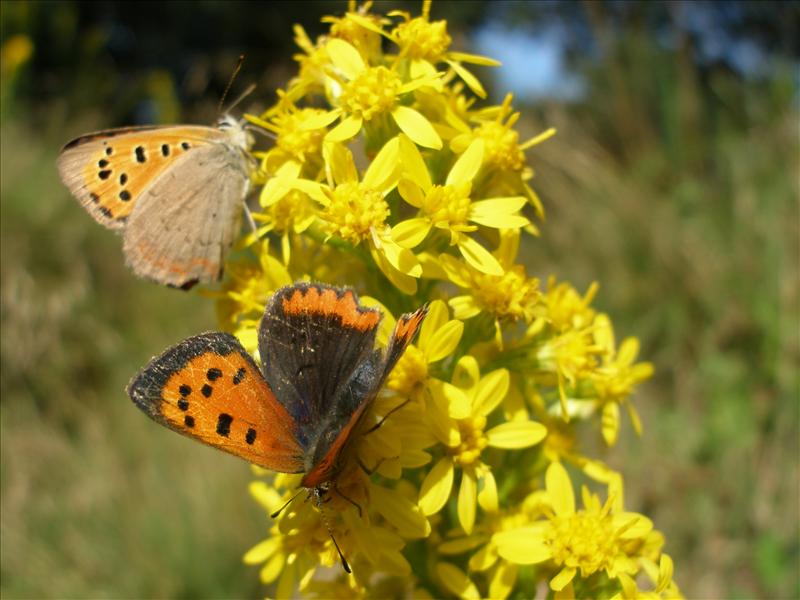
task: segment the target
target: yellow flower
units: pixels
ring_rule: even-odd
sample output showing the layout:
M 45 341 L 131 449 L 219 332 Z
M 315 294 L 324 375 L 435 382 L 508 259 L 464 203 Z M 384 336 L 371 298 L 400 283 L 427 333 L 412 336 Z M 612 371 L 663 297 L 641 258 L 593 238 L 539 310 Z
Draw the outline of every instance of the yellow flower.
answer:
M 572 484 L 566 471 L 559 463 L 551 463 L 546 474 L 546 488 L 552 511 L 546 520 L 541 520 L 515 530 L 500 532 L 493 536 L 499 555 L 509 561 L 519 564 L 536 564 L 551 560 L 559 572 L 550 581 L 550 588 L 557 592 L 564 590 L 578 574 L 585 579 L 598 572 L 604 572 L 613 580 L 621 574 L 634 574 L 638 571 L 637 558 L 630 542 L 643 540 L 653 527 L 650 520 L 639 514 L 615 510 L 612 496 L 602 506 L 598 497 L 592 494 L 584 487 L 582 493 L 584 508 L 576 510 Z
M 263 169 L 268 173 L 272 174 L 286 162 L 292 160 L 301 163 L 316 159 L 317 167 L 321 164 L 321 150 L 323 138 L 327 132 L 324 127 L 313 129 L 300 126 L 326 113 L 320 108 L 298 108 L 282 90 L 278 90 L 279 101 L 276 105 L 259 116 L 245 114 L 245 119 L 275 136 L 275 146 L 263 154 Z
M 339 124 L 328 132 L 325 139 L 330 142 L 344 142 L 356 136 L 365 124 L 371 124 L 378 133 L 386 127 L 385 117 L 390 116 L 398 128 L 416 143 L 427 148 L 438 149 L 442 147 L 441 139 L 428 119 L 415 109 L 403 103 L 404 97 L 433 79 L 425 76 L 405 83 L 398 73 L 382 65 L 370 66 L 355 47 L 341 39 L 334 38 L 327 41 L 325 46 L 330 62 L 327 72 L 326 85 L 331 102 L 337 108 L 305 121 L 303 127 L 310 129 L 326 127 L 339 120 Z
M 541 512 L 533 513 L 533 509 L 538 492 L 530 495 L 522 502 L 510 509 L 486 515 L 477 525 L 471 534 L 464 535 L 457 532 L 437 547 L 439 552 L 445 556 L 472 553 L 467 563 L 470 574 L 484 574 L 488 582 L 488 597 L 494 599 L 503 599 L 509 596 L 516 584 L 519 565 L 500 556 L 493 538 L 495 533 L 517 529 L 530 523 L 533 518 L 540 516 Z M 447 589 L 451 590 L 458 579 L 450 579 L 451 583 L 444 582 Z
M 250 354 L 255 354 L 257 347 L 257 326 L 263 314 L 267 300 L 279 288 L 291 284 L 293 279 L 283 264 L 269 254 L 267 243 L 258 243 L 259 262 L 255 265 L 249 262 L 235 263 L 228 263 L 226 267 L 226 278 L 220 291 L 209 295 L 218 299 L 217 308 L 218 319 L 225 330 L 234 332 Z
M 472 128 L 460 123 L 461 133 L 453 138 L 450 145 L 453 152 L 459 154 L 465 151 L 475 139 L 482 139 L 485 145 L 485 162 L 489 175 L 484 184 L 489 190 L 508 190 L 514 193 L 524 193 L 532 204 L 539 219 L 544 219 L 544 209 L 537 195 L 527 182 L 533 177 L 533 170 L 526 164 L 525 151 L 547 140 L 557 132 L 552 128 L 523 142 L 519 142 L 519 133 L 513 128 L 520 116 L 520 112 L 514 112 L 511 106 L 513 95 L 508 93 L 502 105 L 486 108 L 469 115 L 468 119 L 477 124 Z M 530 233 L 539 233 L 534 229 Z
M 449 255 L 440 255 L 439 261 L 448 279 L 462 289 L 462 294 L 452 297 L 448 302 L 454 310 L 454 316 L 465 321 L 480 314 L 490 314 L 494 319 L 497 343 L 501 346 L 502 339 L 501 332 L 503 324 L 518 322 L 531 323 L 540 311 L 539 279 L 527 277 L 524 265 L 512 264 L 517 254 L 519 242 L 518 231 L 507 230 L 501 234 L 500 247 L 493 253 L 504 271 L 499 275 L 491 275 L 462 262 Z
M 454 381 L 463 394 L 434 394 L 427 407 L 431 430 L 445 447 L 447 453 L 427 474 L 420 490 L 420 506 L 427 515 L 438 513 L 449 499 L 454 482 L 455 471 L 458 466 L 462 472 L 457 504 L 459 522 L 466 533 L 471 533 L 476 517 L 476 498 L 485 511 L 496 511 L 498 504 L 496 484 L 490 466 L 480 461 L 484 448 L 519 449 L 538 444 L 546 436 L 546 429 L 539 423 L 531 421 L 517 421 L 502 423 L 486 430 L 488 417 L 499 405 L 507 394 L 510 382 L 508 370 L 502 369 L 495 370 L 481 378 L 476 360 L 468 355 L 460 359 L 454 375 Z M 483 489 L 478 493 L 479 483 Z
M 637 384 L 650 378 L 653 373 L 653 365 L 647 362 L 633 364 L 640 348 L 637 338 L 625 338 L 618 351 L 615 344 L 613 326 L 606 315 L 601 314 L 596 317 L 594 324 L 594 338 L 603 351 L 601 363 L 591 376 L 595 392 L 602 409 L 602 433 L 607 444 L 612 445 L 616 442 L 619 426 L 619 404 L 623 404 L 626 408 L 636 433 L 641 436 L 641 422 L 635 408 L 630 402 L 629 398 Z
M 366 2 L 356 9 L 356 0 L 348 0 L 348 10 L 343 17 L 328 16 L 322 17 L 322 22 L 330 24 L 330 37 L 342 39 L 352 45 L 371 62 L 379 60 L 382 53 L 381 48 L 382 36 L 386 34 L 383 30 L 383 25 L 390 24 L 389 20 L 369 12 L 372 2 Z
M 472 201 L 471 196 L 473 182 L 483 163 L 484 143 L 476 139 L 458 159 L 450 170 L 443 185 L 434 185 L 419 150 L 401 137 L 401 146 L 405 168 L 405 177 L 399 182 L 399 193 L 407 203 L 419 209 L 420 216 L 403 221 L 393 228 L 392 236 L 403 247 L 414 248 L 424 241 L 433 228 L 448 232 L 451 245 L 456 245 L 464 259 L 475 268 L 482 272 L 493 275 L 503 275 L 503 268 L 494 256 L 467 233 L 477 230 L 479 225 L 494 228 L 512 229 L 525 226 L 529 221 L 517 213 L 527 201 L 522 196 L 490 198 L 482 201 Z
M 461 338 L 465 326 L 457 319 L 449 320 L 446 304 L 438 299 L 429 305 L 428 313 L 420 331 L 417 343 L 408 347 L 388 378 L 387 387 L 410 399 L 422 399 L 426 391 L 430 394 L 430 388 L 449 384 L 430 378 L 430 366 L 453 354 Z
M 397 44 L 400 49 L 399 55 L 410 62 L 409 69 L 413 77 L 428 75 L 436 72 L 436 64 L 444 62 L 467 84 L 474 93 L 482 98 L 486 98 L 486 92 L 478 79 L 460 63 L 469 63 L 487 66 L 500 66 L 499 62 L 493 59 L 481 56 L 448 51 L 452 40 L 447 31 L 447 24 L 446 20 L 430 21 L 430 0 L 423 0 L 422 16 L 414 17 L 403 11 L 395 11 L 389 14 L 393 16 L 401 16 L 404 20 L 393 29 L 388 37 Z

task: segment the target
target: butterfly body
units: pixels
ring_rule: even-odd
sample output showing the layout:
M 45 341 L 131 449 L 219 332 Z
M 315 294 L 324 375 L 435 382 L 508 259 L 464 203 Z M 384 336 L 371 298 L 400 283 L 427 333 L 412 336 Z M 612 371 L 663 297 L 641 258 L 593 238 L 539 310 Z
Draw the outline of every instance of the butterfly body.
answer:
M 135 404 L 156 421 L 176 431 L 270 469 L 290 473 L 304 473 L 300 485 L 312 489 L 318 497 L 330 487 L 345 466 L 374 399 L 393 366 L 415 336 L 426 314 L 426 307 L 400 317 L 385 352 L 374 348 L 375 336 L 382 316 L 379 310 L 362 306 L 353 290 L 301 283 L 278 290 L 267 306 L 259 331 L 259 351 L 263 365 L 260 370 L 235 337 L 224 333 L 208 333 L 185 340 L 150 362 L 130 383 L 127 390 Z
M 61 152 L 57 164 L 61 179 L 87 211 L 100 224 L 123 233 L 126 261 L 137 275 L 173 287 L 184 287 L 193 283 L 213 281 L 220 277 L 224 257 L 238 231 L 244 200 L 249 190 L 249 178 L 252 161 L 248 154 L 253 140 L 237 121 L 226 116 L 214 127 L 186 125 L 113 129 L 82 136 L 68 143 Z

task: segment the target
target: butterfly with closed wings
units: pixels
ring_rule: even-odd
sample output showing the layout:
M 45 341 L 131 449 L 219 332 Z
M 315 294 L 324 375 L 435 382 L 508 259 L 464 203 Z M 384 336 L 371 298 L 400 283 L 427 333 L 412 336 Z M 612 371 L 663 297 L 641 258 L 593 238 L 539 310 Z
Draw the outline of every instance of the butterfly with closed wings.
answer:
M 198 282 L 213 282 L 221 276 L 224 258 L 239 231 L 241 215 L 249 188 L 253 161 L 248 152 L 253 144 L 252 136 L 231 116 L 223 116 L 215 127 L 183 125 L 112 129 L 82 136 L 66 144 L 58 157 L 57 164 L 62 181 L 98 223 L 123 234 L 123 248 L 127 264 L 141 277 L 174 287 L 187 288 Z

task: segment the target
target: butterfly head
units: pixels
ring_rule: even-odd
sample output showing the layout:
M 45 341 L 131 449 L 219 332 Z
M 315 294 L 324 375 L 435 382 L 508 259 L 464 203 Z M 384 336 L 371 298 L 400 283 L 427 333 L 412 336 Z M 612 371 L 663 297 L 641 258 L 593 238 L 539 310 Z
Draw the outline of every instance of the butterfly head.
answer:
M 223 114 L 217 121 L 216 126 L 220 130 L 226 132 L 230 138 L 232 144 L 249 151 L 254 144 L 254 139 L 251 133 L 245 127 L 245 121 L 238 120 L 229 114 Z

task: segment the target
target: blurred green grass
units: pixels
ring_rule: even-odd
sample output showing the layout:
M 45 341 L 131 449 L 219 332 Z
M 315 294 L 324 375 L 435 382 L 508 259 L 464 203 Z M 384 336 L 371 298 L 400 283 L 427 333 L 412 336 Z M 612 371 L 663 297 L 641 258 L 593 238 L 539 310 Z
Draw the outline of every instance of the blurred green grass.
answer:
M 248 465 L 195 444 L 153 424 L 133 407 L 123 389 L 131 376 L 152 356 L 183 337 L 214 327 L 214 309 L 206 299 L 136 281 L 123 266 L 119 238 L 93 224 L 59 183 L 53 161 L 68 132 L 46 136 L 29 125 L 4 122 L 2 133 L 2 218 L 0 228 L 2 235 L 2 480 L 2 596 L 8 598 L 61 597 L 243 597 L 258 594 L 258 577 L 241 563 L 241 552 L 264 536 L 268 524 L 247 496 Z
M 625 475 L 628 507 L 652 517 L 676 563 L 676 578 L 689 598 L 741 597 L 800 598 L 799 496 L 800 419 L 798 397 L 800 310 L 798 186 L 798 122 L 791 68 L 754 83 L 717 71 L 705 79 L 677 52 L 658 51 L 652 41 L 632 33 L 608 51 L 609 60 L 585 70 L 592 90 L 585 104 L 532 106 L 520 124 L 524 136 L 554 125 L 560 134 L 528 153 L 549 215 L 541 239 L 527 244 L 528 273 L 544 278 L 552 273 L 584 290 L 595 279 L 602 285 L 596 304 L 613 318 L 619 339 L 633 334 L 642 340 L 641 358 L 656 363 L 657 375 L 634 397 L 646 430 L 640 440 L 625 426 L 619 446 L 602 457 Z M 44 104 L 10 104 L 8 82 L 4 82 L 0 146 L 0 254 L 2 338 L 0 397 L 0 487 L 2 491 L 0 593 L 4 598 L 73 597 L 250 597 L 263 593 L 255 570 L 241 565 L 241 553 L 265 535 L 268 522 L 247 496 L 248 466 L 152 424 L 132 406 L 123 389 L 129 378 L 153 355 L 186 336 L 216 327 L 213 306 L 207 299 L 138 281 L 123 267 L 120 239 L 92 222 L 58 181 L 54 163 L 59 147 L 73 135 L 114 124 L 120 112 L 75 111 L 56 98 Z M 84 69 L 81 89 L 91 80 L 91 69 Z

